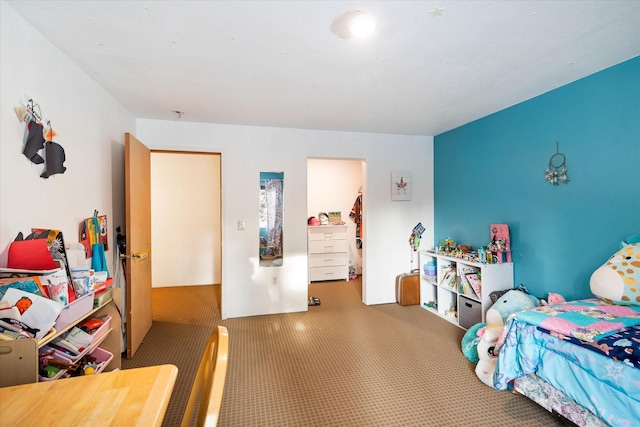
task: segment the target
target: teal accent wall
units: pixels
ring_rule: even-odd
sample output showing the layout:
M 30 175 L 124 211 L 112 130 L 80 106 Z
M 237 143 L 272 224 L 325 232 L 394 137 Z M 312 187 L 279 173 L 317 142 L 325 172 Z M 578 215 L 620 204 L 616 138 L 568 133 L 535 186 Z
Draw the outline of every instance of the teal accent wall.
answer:
M 510 226 L 516 286 L 522 282 L 534 295 L 546 298 L 548 292 L 559 292 L 569 299 L 590 297 L 589 280 L 592 273 L 618 249 L 620 241 L 640 232 L 640 56 L 486 117 L 434 137 L 434 197 L 435 211 L 434 232 L 437 240 L 448 237 L 459 243 L 483 246 L 488 242 L 490 223 L 506 223 Z M 569 184 L 550 185 L 545 179 L 545 172 L 551 156 L 556 153 L 556 140 L 565 157 Z

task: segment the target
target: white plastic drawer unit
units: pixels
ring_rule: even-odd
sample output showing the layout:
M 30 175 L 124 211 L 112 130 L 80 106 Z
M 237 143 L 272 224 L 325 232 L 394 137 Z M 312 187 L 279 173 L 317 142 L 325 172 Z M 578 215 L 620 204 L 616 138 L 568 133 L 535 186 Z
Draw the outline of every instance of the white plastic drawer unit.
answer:
M 348 280 L 347 232 L 347 227 L 344 225 L 308 226 L 308 251 L 309 281 L 342 280 Z

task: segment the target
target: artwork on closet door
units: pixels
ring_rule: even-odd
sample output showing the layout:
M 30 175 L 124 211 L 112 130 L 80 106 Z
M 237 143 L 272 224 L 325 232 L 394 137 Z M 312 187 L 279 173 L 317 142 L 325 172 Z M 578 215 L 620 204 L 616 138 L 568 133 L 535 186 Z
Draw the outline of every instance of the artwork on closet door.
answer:
M 283 172 L 260 172 L 260 195 L 259 214 L 260 224 L 259 247 L 259 266 L 282 266 L 283 260 Z
M 410 201 L 412 193 L 412 177 L 411 172 L 407 171 L 392 171 L 391 176 L 391 200 L 396 201 Z

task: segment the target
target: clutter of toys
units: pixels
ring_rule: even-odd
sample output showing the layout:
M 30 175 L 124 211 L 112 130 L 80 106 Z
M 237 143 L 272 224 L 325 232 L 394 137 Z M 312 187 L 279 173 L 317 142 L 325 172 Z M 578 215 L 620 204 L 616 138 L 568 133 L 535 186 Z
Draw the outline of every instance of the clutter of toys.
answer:
M 471 245 L 458 244 L 450 238 L 445 238 L 441 239 L 440 244 L 434 247 L 434 252 L 445 255 L 464 260 L 490 264 L 506 262 L 512 262 L 508 224 L 492 224 L 491 227 L 490 241 L 487 245 L 474 250 Z

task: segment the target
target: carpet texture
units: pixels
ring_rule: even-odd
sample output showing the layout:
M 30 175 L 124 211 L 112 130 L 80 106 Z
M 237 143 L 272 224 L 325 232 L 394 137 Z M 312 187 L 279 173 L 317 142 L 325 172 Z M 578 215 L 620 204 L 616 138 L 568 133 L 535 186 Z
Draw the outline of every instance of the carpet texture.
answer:
M 472 364 L 461 354 L 460 343 L 465 331 L 417 306 L 404 307 L 394 304 L 367 306 L 361 303 L 361 280 L 309 284 L 309 294 L 321 299 L 321 305 L 309 307 L 308 312 L 259 316 L 220 320 L 220 285 L 153 289 L 153 325 L 135 357 L 122 363 L 124 369 L 173 362 L 180 370 L 163 426 L 179 426 L 199 359 L 214 325 L 221 324 L 229 328 L 230 356 L 219 426 L 550 426 L 563 425 L 555 417 L 523 396 L 493 391 L 478 380 Z

